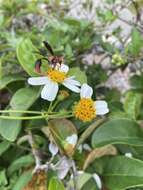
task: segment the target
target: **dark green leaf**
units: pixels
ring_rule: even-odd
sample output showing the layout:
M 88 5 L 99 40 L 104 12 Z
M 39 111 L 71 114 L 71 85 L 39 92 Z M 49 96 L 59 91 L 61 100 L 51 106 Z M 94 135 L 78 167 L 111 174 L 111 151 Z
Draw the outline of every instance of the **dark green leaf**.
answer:
M 28 74 L 32 76 L 36 76 L 37 75 L 36 72 L 34 72 L 35 63 L 36 59 L 35 53 L 34 52 L 38 50 L 33 46 L 33 45 L 30 39 L 23 39 L 18 43 L 17 50 L 17 55 L 19 62 L 23 68 Z
M 2 89 L 6 87 L 9 83 L 22 80 L 25 80 L 25 78 L 21 76 L 17 75 L 13 75 L 11 74 L 12 75 L 3 76 L 0 82 L 0 89 Z
M 113 157 L 115 158 L 110 158 L 108 161 L 105 165 L 105 167 L 103 171 L 103 178 L 105 185 L 108 188 L 112 190 L 124 190 L 131 187 L 143 186 L 143 162 L 139 160 L 126 157 Z
M 11 100 L 10 104 L 13 110 L 27 110 L 35 101 L 38 97 L 40 93 L 39 88 L 32 88 L 26 87 L 28 88 L 23 88 L 18 90 L 13 96 Z M 15 140 L 21 129 L 21 120 L 18 120 L 0 119 L 0 134 L 6 139 L 10 141 L 15 141 Z M 13 114 L 11 112 L 10 116 L 20 116 L 22 115 L 21 113 Z
M 143 146 L 143 132 L 140 128 L 140 127 L 135 121 L 127 119 L 112 119 L 114 120 L 110 120 L 105 123 L 98 128 L 97 129 L 94 133 L 92 137 L 92 146 L 94 147 L 98 147 L 103 146 L 109 144 L 127 144 L 137 146 Z
M 6 141 L 4 141 L 0 143 L 0 157 L 10 146 L 10 142 Z

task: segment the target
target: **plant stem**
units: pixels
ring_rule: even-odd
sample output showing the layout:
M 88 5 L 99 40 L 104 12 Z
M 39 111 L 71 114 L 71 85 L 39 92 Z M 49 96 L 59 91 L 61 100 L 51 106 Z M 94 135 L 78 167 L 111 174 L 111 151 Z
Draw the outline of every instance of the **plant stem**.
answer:
M 56 119 L 64 118 L 68 118 L 73 117 L 73 114 L 69 115 L 60 115 L 56 114 L 58 115 L 53 115 L 49 116 L 49 119 L 51 119 L 58 118 Z
M 48 109 L 48 114 L 51 110 L 53 101 L 52 103 L 51 101 Z
M 54 110 L 54 109 L 57 105 L 59 102 L 59 100 L 56 100 L 51 109 L 51 111 Z
M 36 114 L 41 114 L 43 112 L 37 111 L 23 110 L 0 110 L 0 113 L 23 113 Z
M 35 159 L 35 163 L 36 165 L 34 173 L 35 171 L 36 173 L 36 169 L 38 169 L 40 167 L 41 163 L 41 158 L 39 156 L 38 151 L 36 147 L 36 145 L 34 141 L 33 136 L 31 132 L 32 131 L 28 131 L 28 141 L 32 149 L 32 152 Z
M 17 120 L 25 120 L 38 119 L 46 118 L 46 115 L 37 116 L 33 116 L 27 117 L 29 116 L 25 117 L 20 117 L 16 116 L 18 117 L 14 116 L 7 116 L 1 115 L 0 118 L 3 119 Z
M 72 166 L 73 180 L 74 186 L 74 190 L 79 190 L 78 185 L 78 175 L 76 167 L 74 160 L 72 160 Z

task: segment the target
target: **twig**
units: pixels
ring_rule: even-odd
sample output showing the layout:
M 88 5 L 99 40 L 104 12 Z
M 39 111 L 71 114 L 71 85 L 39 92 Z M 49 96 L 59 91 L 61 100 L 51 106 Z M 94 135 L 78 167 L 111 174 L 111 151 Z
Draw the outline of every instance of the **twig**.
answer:
M 36 165 L 34 170 L 33 173 L 34 173 L 40 168 L 41 164 L 41 158 L 39 156 L 38 150 L 36 149 L 36 145 L 34 141 L 33 136 L 30 130 L 28 133 L 28 141 L 32 149 L 33 157 L 34 155 Z
M 72 166 L 73 180 L 74 186 L 74 190 L 79 190 L 78 185 L 78 175 L 76 167 L 74 160 L 70 160 L 72 161 Z

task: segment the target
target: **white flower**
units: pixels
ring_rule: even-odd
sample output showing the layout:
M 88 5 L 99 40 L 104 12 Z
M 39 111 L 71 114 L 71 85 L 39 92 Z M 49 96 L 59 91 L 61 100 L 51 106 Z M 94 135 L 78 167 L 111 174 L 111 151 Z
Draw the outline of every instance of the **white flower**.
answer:
M 44 85 L 44 87 L 41 92 L 41 98 L 46 99 L 44 100 L 52 101 L 56 98 L 58 91 L 59 87 L 58 84 L 60 83 L 62 84 L 69 89 L 74 92 L 79 93 L 80 91 L 79 86 L 80 88 L 80 82 L 79 82 L 73 78 L 75 77 L 73 76 L 68 77 L 67 74 L 69 70 L 69 67 L 67 65 L 63 64 L 62 64 L 59 66 L 52 70 L 52 69 L 48 71 L 46 76 L 38 77 L 31 77 L 28 79 L 28 83 L 32 85 Z
M 103 115 L 109 112 L 108 105 L 106 101 L 100 100 L 98 100 L 94 102 L 94 107 L 96 111 L 96 115 Z M 80 94 L 81 98 L 85 98 L 89 99 L 87 98 L 91 99 L 93 93 L 93 89 L 88 85 L 87 84 L 83 84 L 81 87 L 81 89 Z
M 74 113 L 77 118 L 85 122 L 90 121 L 96 117 L 96 115 L 103 115 L 109 112 L 108 105 L 106 101 L 101 100 L 97 101 L 93 101 L 91 97 L 92 97 L 93 91 L 93 90 L 89 85 L 85 84 L 84 83 L 81 87 L 80 96 L 81 98 L 77 105 L 75 107 Z

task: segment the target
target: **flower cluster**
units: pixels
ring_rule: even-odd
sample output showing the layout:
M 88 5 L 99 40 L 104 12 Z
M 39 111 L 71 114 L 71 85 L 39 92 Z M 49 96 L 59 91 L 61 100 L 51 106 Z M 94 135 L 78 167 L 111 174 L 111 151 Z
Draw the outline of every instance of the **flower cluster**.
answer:
M 80 93 L 80 100 L 74 107 L 73 114 L 74 112 L 75 117 L 83 121 L 83 122 L 87 122 L 92 120 L 98 115 L 103 115 L 109 112 L 108 106 L 106 101 L 96 101 L 92 100 L 93 89 L 87 84 L 83 84 L 81 85 L 79 81 L 75 80 L 75 76 L 68 76 L 69 67 L 65 64 L 61 64 L 60 66 L 54 68 L 50 68 L 44 76 L 36 77 L 30 77 L 27 82 L 31 85 L 44 85 L 44 86 L 41 92 L 41 98 L 42 98 L 49 101 L 54 101 L 57 95 L 59 88 L 60 83 L 72 91 L 76 93 Z

